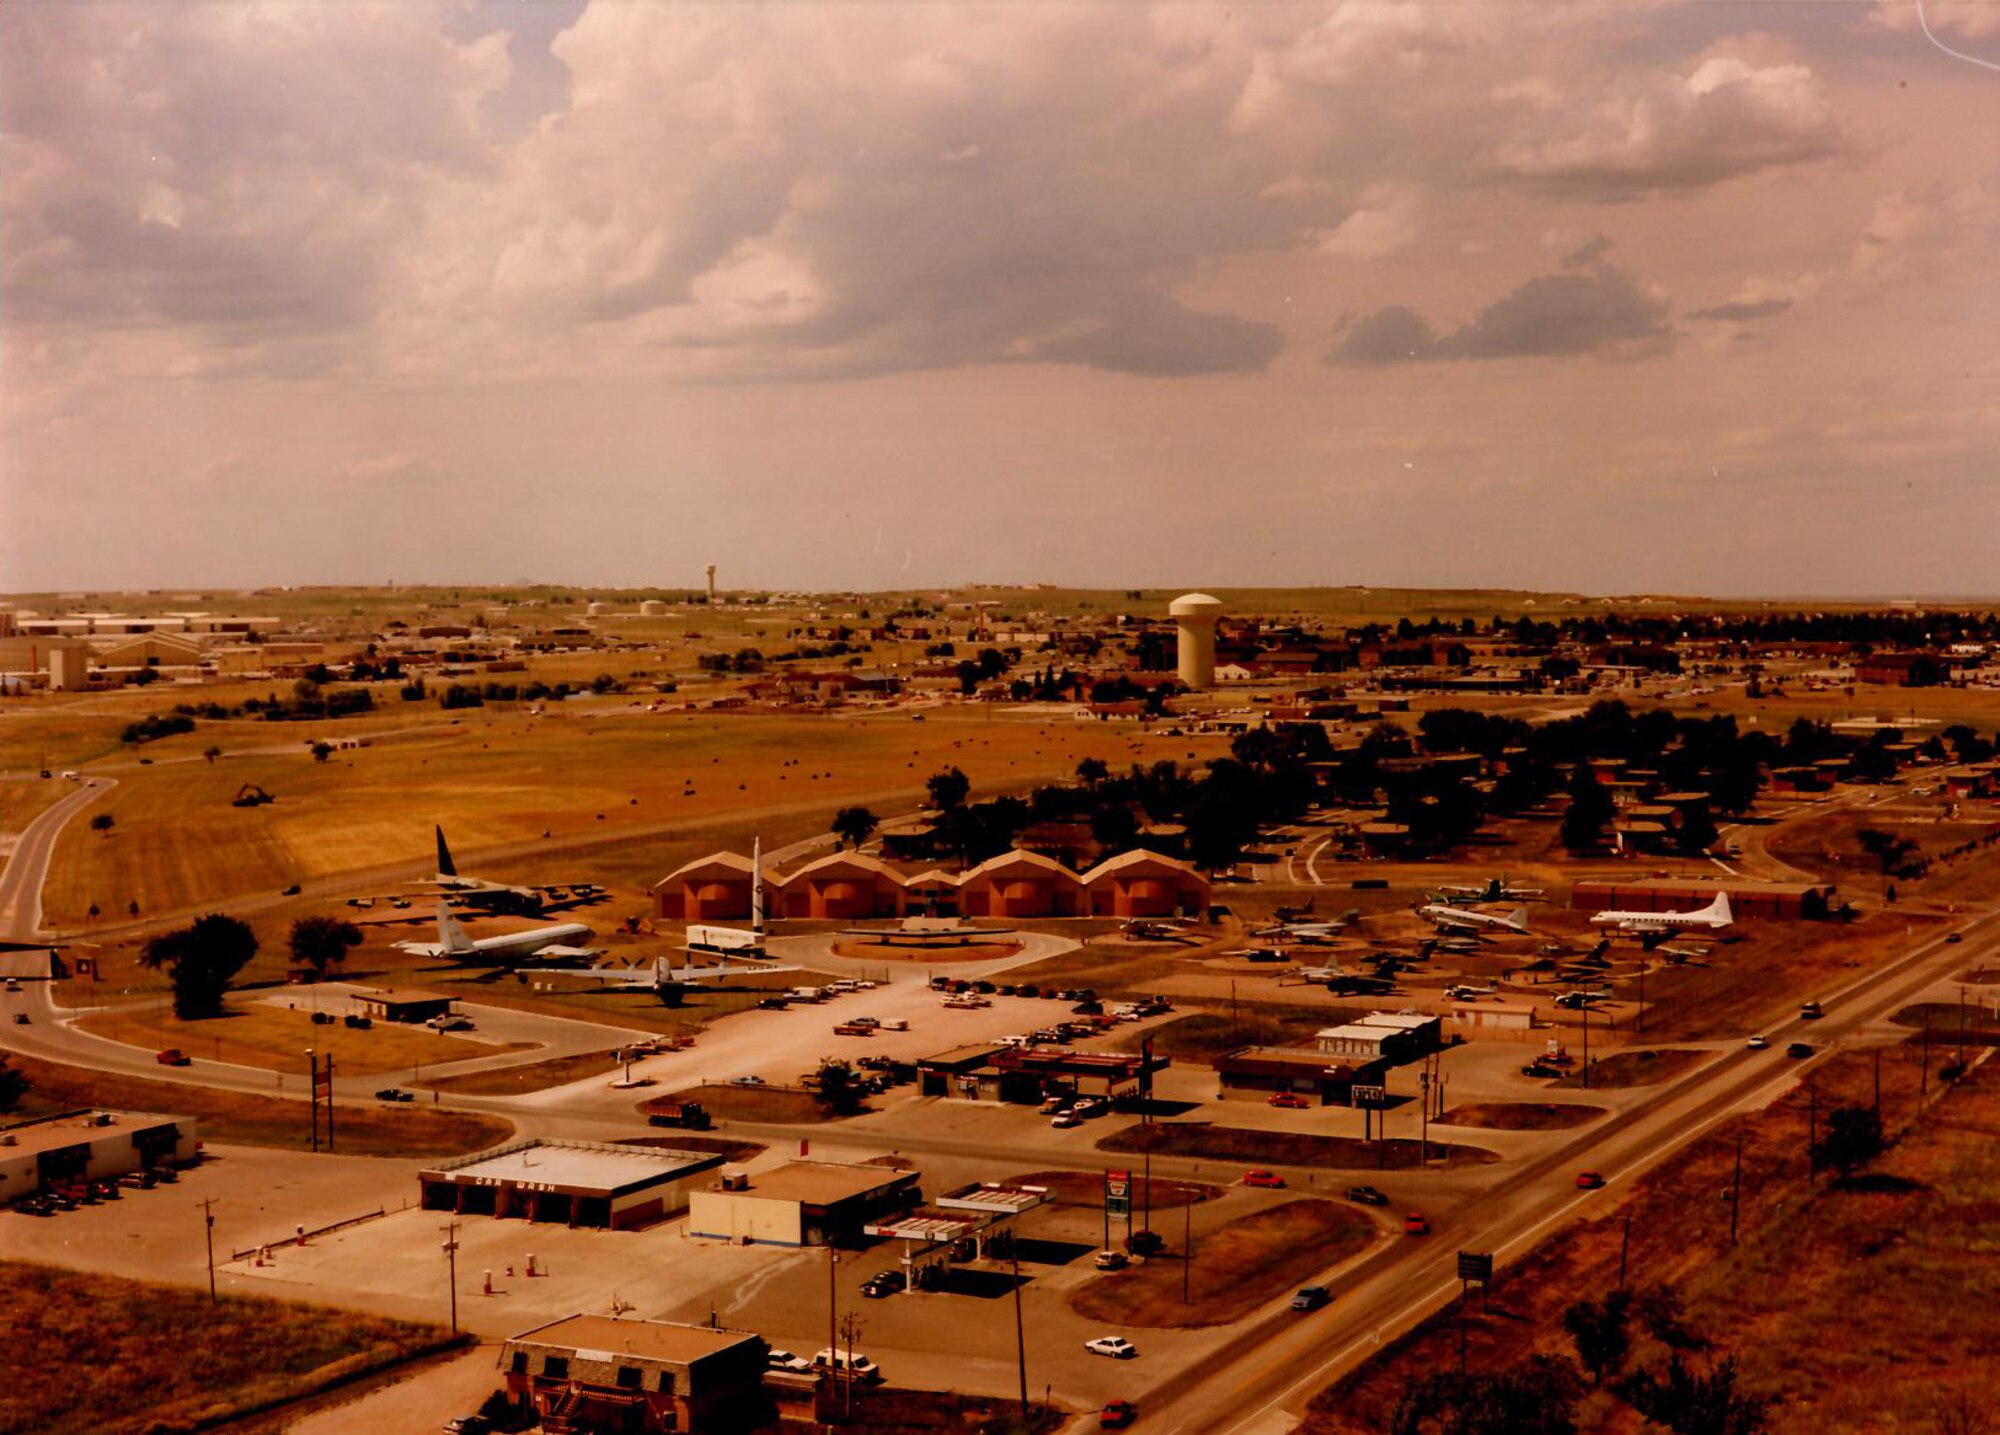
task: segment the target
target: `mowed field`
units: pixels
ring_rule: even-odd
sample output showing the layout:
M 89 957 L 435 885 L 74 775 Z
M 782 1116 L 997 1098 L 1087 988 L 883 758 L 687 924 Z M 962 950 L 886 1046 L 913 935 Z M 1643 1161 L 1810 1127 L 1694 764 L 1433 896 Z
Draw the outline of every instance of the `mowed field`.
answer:
M 407 1070 L 524 1050 L 524 1044 L 480 1041 L 423 1027 L 378 1021 L 367 1029 L 312 1023 L 306 1003 L 310 988 L 300 988 L 301 1007 L 291 1008 L 240 1000 L 229 1005 L 222 1017 L 184 1022 L 159 1006 L 95 1012 L 78 1019 L 79 1028 L 111 1040 L 148 1049 L 178 1047 L 193 1056 L 277 1071 L 303 1074 L 308 1047 L 335 1061 L 338 1072 L 350 1076 Z
M 870 801 L 884 816 L 915 801 L 931 773 L 956 764 L 972 779 L 975 797 L 1071 773 L 1085 755 L 1115 764 L 1219 753 L 1219 740 L 1138 739 L 1132 726 L 998 717 L 977 709 L 933 710 L 921 724 L 902 714 L 862 717 L 646 713 L 627 710 L 602 715 L 476 715 L 450 732 L 374 744 L 316 763 L 305 750 L 168 763 L 181 748 L 197 753 L 213 739 L 202 731 L 149 746 L 155 765 L 120 772 L 120 785 L 103 804 L 117 824 L 108 837 L 76 824 L 61 839 L 44 900 L 52 922 L 77 927 L 94 901 L 109 916 L 136 900 L 147 914 L 281 889 L 337 874 L 432 870 L 431 826 L 443 822 L 461 859 L 484 848 L 526 848 L 505 854 L 511 866 L 535 869 L 532 846 L 546 840 L 553 849 L 630 833 L 669 845 L 675 833 L 758 812 L 812 814 L 807 830 L 820 830 L 841 805 Z M 609 864 L 597 853 L 550 862 L 543 880 L 651 881 L 665 872 L 645 855 L 627 852 Z M 249 809 L 230 802 L 246 782 L 262 786 L 278 800 Z

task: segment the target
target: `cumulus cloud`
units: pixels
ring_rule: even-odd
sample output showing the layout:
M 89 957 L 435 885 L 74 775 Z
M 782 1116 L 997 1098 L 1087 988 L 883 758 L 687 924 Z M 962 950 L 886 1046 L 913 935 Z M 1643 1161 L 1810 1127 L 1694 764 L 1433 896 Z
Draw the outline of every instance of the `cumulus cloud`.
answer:
M 1415 310 L 1395 305 L 1347 320 L 1327 361 L 1340 364 L 1379 365 L 1418 360 L 1465 360 L 1594 356 L 1633 357 L 1666 350 L 1673 340 L 1666 301 L 1603 256 L 1609 245 L 1594 241 L 1573 256 L 1564 272 L 1534 277 L 1487 306 L 1465 325 L 1443 334 Z
M 1687 318 L 1731 322 L 1749 322 L 1776 316 L 1791 310 L 1794 301 L 1788 298 L 1775 297 L 1759 300 L 1733 300 L 1705 308 L 1688 311 Z
M 1498 169 L 1544 188 L 1587 199 L 1627 200 L 1650 194 L 1703 187 L 1766 169 L 1826 160 L 1850 147 L 1818 75 L 1804 63 L 1757 64 L 1733 53 L 1705 57 L 1686 74 L 1650 70 L 1613 76 L 1592 103 L 1556 107 L 1541 96 L 1526 105 L 1522 128 L 1497 144 L 1494 156 Z

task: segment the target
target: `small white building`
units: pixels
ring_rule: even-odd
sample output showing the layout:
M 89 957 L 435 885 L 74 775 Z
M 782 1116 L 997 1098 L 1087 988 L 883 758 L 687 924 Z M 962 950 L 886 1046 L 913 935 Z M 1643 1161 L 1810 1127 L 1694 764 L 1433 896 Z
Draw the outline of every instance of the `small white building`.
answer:
M 194 1162 L 199 1149 L 194 1119 L 177 1116 L 103 1109 L 81 1110 L 0 1127 L 0 1205 L 79 1183 L 110 1179 L 162 1166 L 180 1167 Z
M 1315 1046 L 1320 1053 L 1352 1061 L 1365 1062 L 1378 1060 L 1389 1054 L 1388 1049 L 1400 1034 L 1393 1029 L 1356 1023 L 1320 1029 L 1315 1035 Z

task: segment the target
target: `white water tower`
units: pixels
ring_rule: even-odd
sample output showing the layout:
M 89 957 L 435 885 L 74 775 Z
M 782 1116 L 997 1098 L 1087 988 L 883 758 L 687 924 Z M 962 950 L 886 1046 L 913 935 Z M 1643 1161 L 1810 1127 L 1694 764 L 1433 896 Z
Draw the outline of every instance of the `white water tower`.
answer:
M 1213 687 L 1215 679 L 1215 626 L 1224 605 L 1214 596 L 1198 592 L 1184 595 L 1170 604 L 1169 613 L 1178 627 L 1178 677 L 1189 689 L 1200 690 Z

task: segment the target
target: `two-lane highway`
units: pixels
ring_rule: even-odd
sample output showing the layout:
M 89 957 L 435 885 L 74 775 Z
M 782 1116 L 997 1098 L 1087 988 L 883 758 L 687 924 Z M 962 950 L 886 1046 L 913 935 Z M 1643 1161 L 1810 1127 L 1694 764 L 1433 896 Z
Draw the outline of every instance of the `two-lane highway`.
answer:
M 68 822 L 98 798 L 116 786 L 115 780 L 86 776 L 77 781 L 77 788 L 32 820 L 20 836 L 0 875 L 0 938 L 27 941 L 36 940 L 41 924 L 43 885 L 57 839 Z

